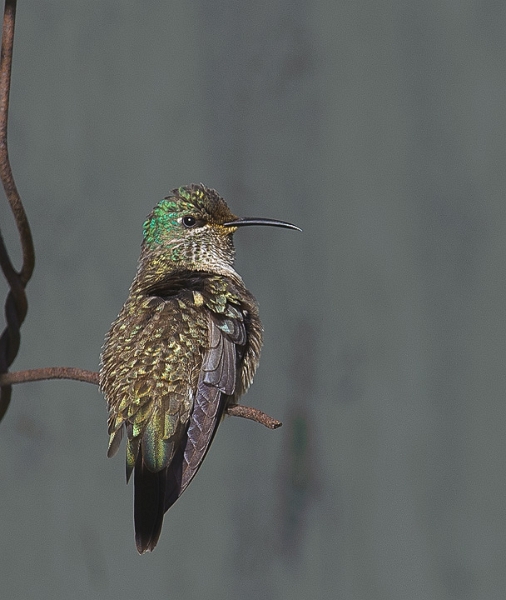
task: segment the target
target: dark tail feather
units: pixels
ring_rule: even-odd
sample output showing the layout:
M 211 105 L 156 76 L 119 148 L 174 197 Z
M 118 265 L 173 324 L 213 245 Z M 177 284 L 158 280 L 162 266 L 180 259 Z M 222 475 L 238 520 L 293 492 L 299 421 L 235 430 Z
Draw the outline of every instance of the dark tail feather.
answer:
M 166 487 L 164 501 L 164 511 L 168 510 L 180 496 L 184 490 L 181 489 L 181 485 L 184 459 L 184 447 L 180 446 L 176 452 L 167 470 Z
M 164 514 L 182 494 L 198 470 L 207 452 L 218 427 L 226 398 L 218 389 L 206 387 L 206 394 L 200 394 L 207 402 L 197 403 L 191 416 L 188 430 L 167 468 L 155 473 L 151 472 L 144 464 L 140 447 L 134 470 L 134 513 L 135 535 L 137 550 L 141 554 L 154 549 L 160 536 Z
M 137 549 L 140 554 L 153 550 L 157 544 L 162 528 L 164 512 L 164 501 L 166 486 L 167 468 L 155 473 L 148 470 L 142 459 L 142 452 L 140 449 L 134 471 L 134 515 L 135 537 Z

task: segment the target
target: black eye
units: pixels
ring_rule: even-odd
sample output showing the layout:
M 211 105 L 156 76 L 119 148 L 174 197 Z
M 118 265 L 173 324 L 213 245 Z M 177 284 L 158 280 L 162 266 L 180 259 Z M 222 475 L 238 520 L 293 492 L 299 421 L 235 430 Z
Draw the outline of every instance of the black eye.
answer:
M 196 221 L 195 217 L 191 216 L 192 215 L 187 215 L 182 218 L 182 222 L 183 224 L 186 228 L 190 228 L 194 227 L 197 221 Z

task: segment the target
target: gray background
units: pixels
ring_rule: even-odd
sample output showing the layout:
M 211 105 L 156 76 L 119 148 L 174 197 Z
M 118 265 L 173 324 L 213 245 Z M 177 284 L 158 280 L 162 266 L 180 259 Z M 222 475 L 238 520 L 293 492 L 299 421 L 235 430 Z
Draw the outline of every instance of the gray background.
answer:
M 171 2 L 19 0 L 10 125 L 10 148 L 15 175 L 31 221 L 37 252 L 36 272 L 28 288 L 30 308 L 15 369 L 65 364 L 96 370 L 103 336 L 122 305 L 135 270 L 145 214 L 173 187 L 199 180 L 220 191 L 237 214 L 287 219 L 303 227 L 304 233 L 252 228 L 236 234 L 237 268 L 259 300 L 266 333 L 261 367 L 245 401 L 285 421 L 276 433 L 240 419 L 226 419 L 197 478 L 168 515 L 155 553 L 137 556 L 132 533 L 132 489 L 124 484 L 124 456 L 106 460 L 106 408 L 95 387 L 77 382 L 41 382 L 15 387 L 12 406 L 0 428 L 0 595 L 10 599 L 169 598 L 403 600 L 504 599 L 506 592 L 505 342 L 506 180 L 506 4 L 499 1 L 378 1 L 284 0 Z M 15 256 L 19 256 L 7 206 L 1 202 L 1 227 Z

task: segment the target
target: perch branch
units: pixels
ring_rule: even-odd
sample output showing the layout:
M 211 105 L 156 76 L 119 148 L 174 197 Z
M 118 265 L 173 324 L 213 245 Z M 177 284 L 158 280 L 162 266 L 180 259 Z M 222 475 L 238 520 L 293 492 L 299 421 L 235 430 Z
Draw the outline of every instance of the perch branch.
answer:
M 282 423 L 259 410 L 251 407 L 236 404 L 228 407 L 227 412 L 228 415 L 249 419 L 261 424 L 271 429 L 276 429 L 280 427 Z
M 68 379 L 80 381 L 98 385 L 99 381 L 99 373 L 82 369 L 70 367 L 48 367 L 1 374 L 0 376 L 0 385 L 7 385 L 53 379 Z M 226 412 L 231 416 L 242 417 L 257 422 L 271 429 L 275 429 L 281 426 L 282 423 L 259 410 L 254 408 L 235 404 L 228 407 Z
M 99 377 L 98 373 L 78 368 L 70 367 L 48 367 L 7 373 L 0 375 L 0 385 L 11 385 L 21 383 L 31 382 L 54 379 L 68 379 L 85 382 L 98 385 L 99 381 Z

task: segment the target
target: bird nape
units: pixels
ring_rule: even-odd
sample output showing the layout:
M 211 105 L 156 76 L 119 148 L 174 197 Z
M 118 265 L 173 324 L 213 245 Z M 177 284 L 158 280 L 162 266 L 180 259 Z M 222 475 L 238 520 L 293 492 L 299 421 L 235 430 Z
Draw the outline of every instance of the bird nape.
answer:
M 238 218 L 231 213 L 225 201 L 213 190 L 201 185 L 193 184 L 176 189 L 157 204 L 143 225 L 143 238 L 137 272 L 124 305 L 106 336 L 101 357 L 100 384 L 108 405 L 109 457 L 116 453 L 125 431 L 126 435 L 126 479 L 134 472 L 134 520 L 136 545 L 139 553 L 154 550 L 160 535 L 164 514 L 184 491 L 198 470 L 208 450 L 224 412 L 229 405 L 235 404 L 251 383 L 258 364 L 262 342 L 262 329 L 256 301 L 234 268 L 233 233 L 240 227 L 254 225 L 275 226 L 300 230 L 295 225 L 281 221 L 256 218 Z

